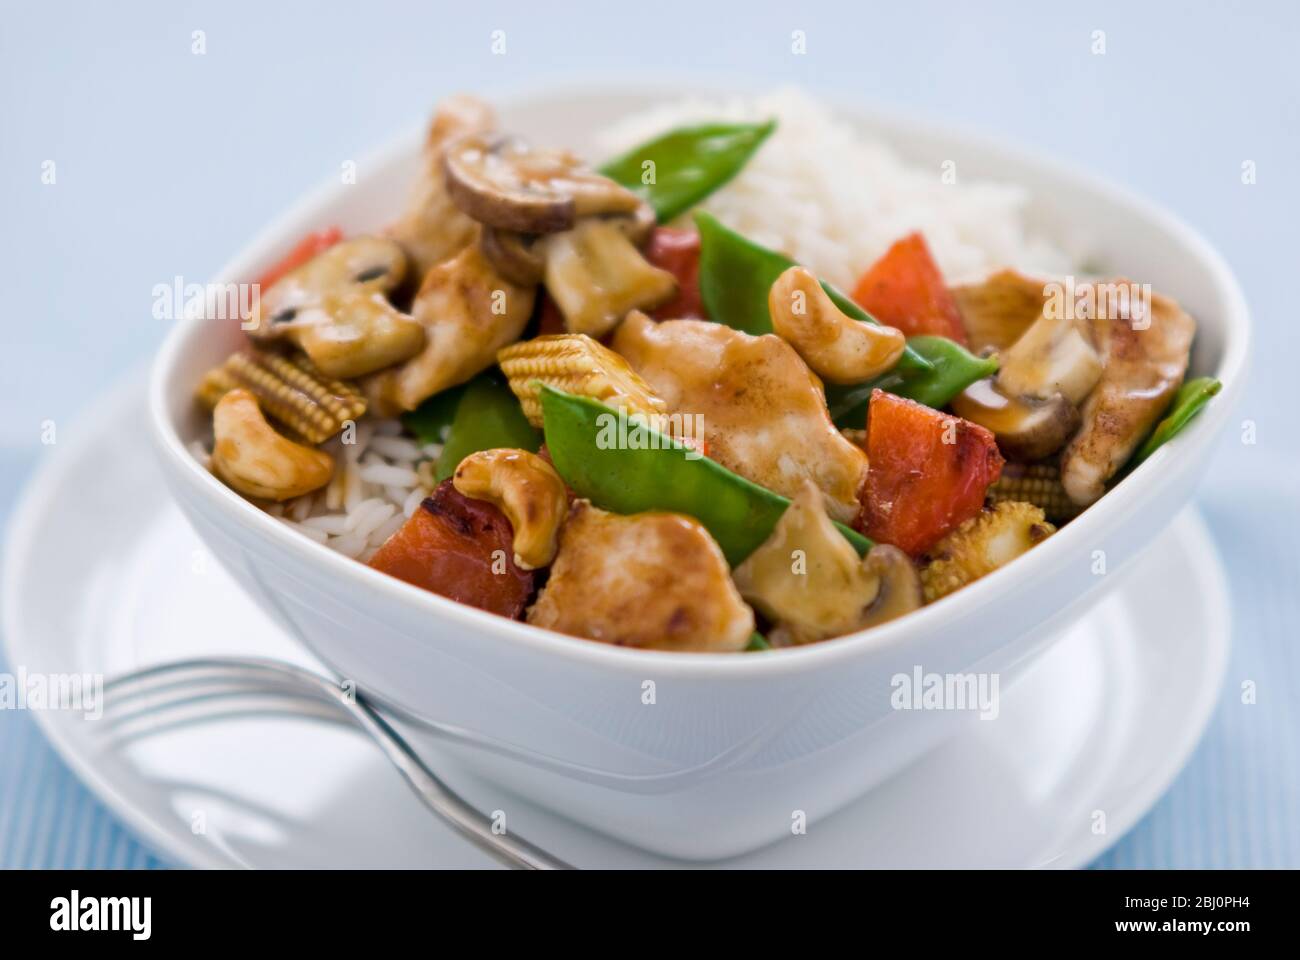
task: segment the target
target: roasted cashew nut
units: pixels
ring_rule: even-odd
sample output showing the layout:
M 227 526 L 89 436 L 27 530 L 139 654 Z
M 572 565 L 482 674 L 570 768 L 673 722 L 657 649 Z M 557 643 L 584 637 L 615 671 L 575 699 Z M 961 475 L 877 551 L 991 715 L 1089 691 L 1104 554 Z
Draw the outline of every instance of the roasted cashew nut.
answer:
M 469 455 L 457 466 L 452 484 L 462 495 L 491 502 L 503 512 L 513 527 L 514 564 L 521 569 L 530 570 L 548 566 L 555 557 L 559 530 L 568 511 L 568 498 L 564 483 L 550 464 L 538 455 L 519 449 L 500 448 L 482 451 Z
M 213 416 L 215 442 L 211 460 L 211 470 L 224 482 L 239 492 L 249 497 L 279 501 L 290 499 L 323 487 L 330 481 L 334 468 L 333 458 L 321 451 L 292 441 L 277 432 L 266 420 L 253 393 L 247 389 L 239 388 L 227 392 L 216 405 Z
M 325 375 L 342 378 L 357 377 L 408 359 L 424 347 L 424 329 L 416 320 L 393 307 L 385 296 L 399 285 L 406 273 L 406 256 L 396 241 L 365 235 L 337 244 L 288 274 L 263 293 L 250 318 L 249 336 L 258 340 L 286 339 L 300 347 Z
M 839 384 L 859 383 L 873 378 L 893 367 L 907 346 L 903 333 L 895 328 L 863 322 L 849 317 L 838 308 L 813 274 L 804 268 L 795 266 L 783 271 L 769 290 L 769 310 L 774 332 L 790 343 L 813 371 L 829 382 Z

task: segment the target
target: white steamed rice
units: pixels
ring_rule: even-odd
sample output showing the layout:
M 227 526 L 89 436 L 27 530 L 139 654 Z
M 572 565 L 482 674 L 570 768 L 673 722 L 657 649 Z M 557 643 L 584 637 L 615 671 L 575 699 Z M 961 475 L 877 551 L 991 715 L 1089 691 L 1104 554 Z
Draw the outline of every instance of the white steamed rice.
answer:
M 758 242 L 786 253 L 829 281 L 846 288 L 897 239 L 914 230 L 921 230 L 948 280 L 970 279 L 1006 265 L 1047 274 L 1067 273 L 1077 260 L 1025 228 L 1026 193 L 1016 186 L 990 183 L 943 183 L 939 171 L 908 167 L 887 145 L 861 137 L 816 100 L 792 90 L 755 99 L 720 102 L 693 100 L 663 106 L 626 118 L 597 139 L 608 155 L 619 153 L 674 126 L 716 120 L 736 121 L 778 117 L 778 128 L 741 173 L 702 205 L 725 223 Z M 315 541 L 365 562 L 432 490 L 432 464 L 442 448 L 437 443 L 423 446 L 405 435 L 398 420 L 361 420 L 351 445 L 337 437 L 321 446 L 336 459 L 336 475 L 325 489 L 268 508 L 268 512 Z M 198 446 L 194 454 L 206 463 L 208 452 Z
M 959 169 L 954 183 L 943 183 L 941 167 L 921 168 L 907 165 L 887 144 L 860 136 L 849 123 L 837 119 L 826 105 L 798 90 L 783 90 L 760 98 L 717 101 L 694 99 L 665 105 L 626 118 L 596 139 L 605 154 L 617 155 L 673 127 L 716 120 L 738 122 L 777 118 L 777 128 L 735 179 L 705 200 L 701 207 L 760 244 L 782 251 L 837 286 L 850 290 L 858 277 L 896 240 L 915 230 L 922 231 L 945 277 L 952 282 L 980 278 L 995 268 L 1013 266 L 1029 272 L 1060 274 L 1069 272 L 1075 260 L 1046 239 L 1032 234 L 1025 224 L 1026 192 L 1019 186 L 963 180 Z

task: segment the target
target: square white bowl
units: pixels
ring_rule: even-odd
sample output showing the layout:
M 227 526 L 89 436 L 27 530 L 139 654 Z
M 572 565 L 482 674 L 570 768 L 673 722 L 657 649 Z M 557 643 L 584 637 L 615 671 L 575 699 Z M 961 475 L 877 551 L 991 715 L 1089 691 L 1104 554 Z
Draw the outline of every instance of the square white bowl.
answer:
M 1224 389 L 1187 429 L 1075 521 L 1025 556 L 950 597 L 881 628 L 804 648 L 747 656 L 672 654 L 632 650 L 567 637 L 492 615 L 405 584 L 327 549 L 271 518 L 211 476 L 187 451 L 208 430 L 191 398 L 200 375 L 235 349 L 243 337 L 236 323 L 187 319 L 171 331 L 154 364 L 150 388 L 151 427 L 167 483 L 196 530 L 235 578 L 307 646 L 368 696 L 404 716 L 418 744 L 585 824 L 665 855 L 704 860 L 738 854 L 787 834 L 795 810 L 813 820 L 843 805 L 916 758 L 974 715 L 951 711 L 897 711 L 890 706 L 891 678 L 920 666 L 928 673 L 999 673 L 1003 689 L 1079 613 L 1094 602 L 1190 498 L 1244 385 L 1250 338 L 1247 306 L 1231 270 L 1203 238 L 1158 207 L 1095 178 L 984 138 L 849 106 L 839 114 L 923 166 L 955 160 L 964 177 L 1020 184 L 1031 194 L 1030 225 L 1055 236 L 1084 235 L 1105 255 L 1105 266 L 1177 298 L 1199 322 L 1192 373 L 1218 376 Z M 322 187 L 270 227 L 213 279 L 216 283 L 248 282 L 311 230 L 337 223 L 349 234 L 377 229 L 399 214 L 414 177 L 423 133 L 417 129 L 358 165 L 358 183 Z M 541 142 L 585 148 L 595 132 L 632 111 L 693 90 L 603 88 L 540 94 L 501 105 L 502 127 Z M 1104 551 L 1106 574 L 1095 574 L 1097 551 Z

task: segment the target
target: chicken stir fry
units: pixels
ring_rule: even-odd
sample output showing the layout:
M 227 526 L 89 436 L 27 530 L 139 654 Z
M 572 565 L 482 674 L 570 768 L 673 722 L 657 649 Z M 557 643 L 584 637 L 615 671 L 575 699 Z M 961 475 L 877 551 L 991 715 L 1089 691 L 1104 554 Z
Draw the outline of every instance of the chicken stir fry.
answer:
M 221 482 L 301 530 L 346 541 L 372 568 L 490 613 L 596 642 L 648 650 L 729 653 L 804 645 L 876 628 L 964 588 L 1050 538 L 1177 433 L 1217 390 L 1217 381 L 1186 379 L 1196 322 L 1173 300 L 1126 279 L 1037 278 L 1004 268 L 977 282 L 949 288 L 920 233 L 904 236 L 864 270 L 850 297 L 804 267 L 697 211 L 698 232 L 667 224 L 727 182 L 761 146 L 773 123 L 679 129 L 643 148 L 672 144 L 672 175 L 647 183 L 636 150 L 598 169 L 569 151 L 539 148 L 501 129 L 487 104 L 456 96 L 434 114 L 408 210 L 386 230 L 344 238 L 337 229 L 317 234 L 261 279 L 261 297 L 245 322 L 248 344 L 202 376 L 195 397 L 213 415 L 208 467 Z M 388 498 L 359 501 L 358 476 Z

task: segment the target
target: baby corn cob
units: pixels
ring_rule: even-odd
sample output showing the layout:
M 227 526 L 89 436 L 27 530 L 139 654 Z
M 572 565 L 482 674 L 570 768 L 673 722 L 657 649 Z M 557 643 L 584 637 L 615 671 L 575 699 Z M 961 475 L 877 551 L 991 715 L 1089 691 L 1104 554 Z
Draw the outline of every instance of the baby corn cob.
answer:
M 1000 478 L 988 488 L 987 494 L 994 502 L 1017 501 L 1030 503 L 1042 509 L 1047 519 L 1055 524 L 1067 521 L 1078 515 L 1083 509 L 1071 501 L 1060 481 L 1058 467 L 1054 464 L 1022 464 L 1009 462 L 1004 465 Z
M 505 347 L 497 353 L 498 362 L 530 423 L 539 429 L 542 425 L 539 382 L 571 394 L 593 398 L 613 408 L 624 407 L 630 413 L 639 413 L 651 420 L 666 412 L 666 405 L 622 357 L 582 333 L 542 336 Z
M 239 387 L 247 388 L 257 397 L 261 409 L 308 443 L 319 443 L 339 432 L 347 422 L 355 420 L 364 414 L 367 405 L 359 391 L 349 383 L 325 376 L 303 354 L 290 357 L 255 349 L 232 354 L 222 365 L 211 370 L 202 378 L 196 392 L 197 399 L 206 406 L 213 407 L 229 390 Z
M 967 520 L 945 537 L 929 551 L 929 561 L 922 566 L 920 571 L 925 603 L 932 602 L 963 587 L 1009 562 L 1055 532 L 1053 525 L 1047 522 L 1041 509 L 1031 503 L 1003 501 Z

